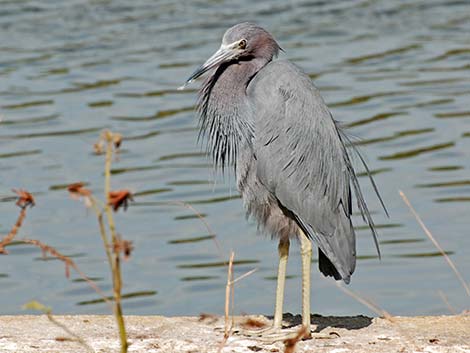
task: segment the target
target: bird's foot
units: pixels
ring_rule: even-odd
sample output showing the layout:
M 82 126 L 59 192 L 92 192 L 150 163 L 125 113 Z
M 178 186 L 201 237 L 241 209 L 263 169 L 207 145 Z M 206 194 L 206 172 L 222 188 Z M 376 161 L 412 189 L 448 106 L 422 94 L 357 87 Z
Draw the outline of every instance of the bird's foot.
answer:
M 276 342 L 289 340 L 294 339 L 311 339 L 311 332 L 307 332 L 303 326 L 297 327 L 284 328 L 271 326 L 267 328 L 256 330 L 237 329 L 238 334 L 258 340 L 267 343 L 272 343 Z

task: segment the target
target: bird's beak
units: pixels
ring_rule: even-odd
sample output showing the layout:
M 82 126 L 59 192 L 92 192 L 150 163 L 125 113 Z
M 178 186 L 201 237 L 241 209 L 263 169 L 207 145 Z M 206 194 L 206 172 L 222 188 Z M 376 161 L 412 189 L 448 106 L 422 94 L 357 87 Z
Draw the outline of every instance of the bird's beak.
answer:
M 222 45 L 206 62 L 197 69 L 195 71 L 187 80 L 184 85 L 178 88 L 180 90 L 184 89 L 194 80 L 201 76 L 208 71 L 216 67 L 222 63 L 231 60 L 236 57 L 237 53 L 232 46 L 228 46 Z

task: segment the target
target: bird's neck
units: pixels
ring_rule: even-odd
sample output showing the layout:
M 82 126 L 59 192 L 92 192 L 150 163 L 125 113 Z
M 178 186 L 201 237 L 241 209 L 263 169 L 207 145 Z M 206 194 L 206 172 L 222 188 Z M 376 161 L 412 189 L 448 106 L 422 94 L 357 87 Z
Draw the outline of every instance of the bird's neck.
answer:
M 263 66 L 267 64 L 267 60 L 259 59 L 254 59 L 247 61 L 241 61 L 218 69 L 203 85 L 198 103 L 198 108 L 201 120 L 201 130 L 199 134 L 207 137 L 207 146 L 215 165 L 223 168 L 227 165 L 236 165 L 237 156 L 240 149 L 251 145 L 254 133 L 250 103 L 246 94 L 246 90 L 250 81 Z

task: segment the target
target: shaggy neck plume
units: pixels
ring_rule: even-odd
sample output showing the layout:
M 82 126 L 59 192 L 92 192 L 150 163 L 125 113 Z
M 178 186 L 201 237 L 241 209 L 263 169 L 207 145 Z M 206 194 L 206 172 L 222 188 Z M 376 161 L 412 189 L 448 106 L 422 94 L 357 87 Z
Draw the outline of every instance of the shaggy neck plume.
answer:
M 236 167 L 237 153 L 241 146 L 250 145 L 254 134 L 252 121 L 246 119 L 252 114 L 245 114 L 250 108 L 246 99 L 246 89 L 250 81 L 262 67 L 270 61 L 262 58 L 254 58 L 250 60 L 243 60 L 222 64 L 211 77 L 206 80 L 201 88 L 197 104 L 200 117 L 200 136 L 207 137 L 207 150 L 211 154 L 215 167 L 219 167 L 223 170 L 227 164 Z

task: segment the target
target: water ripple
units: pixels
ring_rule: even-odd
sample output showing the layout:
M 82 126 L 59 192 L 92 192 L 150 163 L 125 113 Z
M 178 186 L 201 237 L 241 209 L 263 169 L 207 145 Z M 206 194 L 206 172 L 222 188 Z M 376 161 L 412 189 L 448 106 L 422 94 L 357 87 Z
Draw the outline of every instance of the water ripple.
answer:
M 394 56 L 411 51 L 414 51 L 423 47 L 419 44 L 413 44 L 411 45 L 405 46 L 388 50 L 381 52 L 376 53 L 363 56 L 355 57 L 347 59 L 346 62 L 350 64 L 361 64 L 368 61 L 377 59 L 381 59 L 385 58 L 389 56 Z
M 405 151 L 397 152 L 390 155 L 384 156 L 379 157 L 380 160 L 390 160 L 403 159 L 415 157 L 422 154 L 450 148 L 455 146 L 455 142 L 449 142 L 447 143 L 435 144 L 430 146 L 413 149 Z
M 414 206 L 437 235 L 444 233 L 456 264 L 466 266 L 469 238 L 465 234 L 470 194 L 469 167 L 470 135 L 468 98 L 470 94 L 470 15 L 467 1 L 313 1 L 283 2 L 257 1 L 219 2 L 152 0 L 68 1 L 1 1 L 0 22 L 0 159 L 3 172 L 0 181 L 4 195 L 0 195 L 1 229 L 5 234 L 17 216 L 14 197 L 7 190 L 24 187 L 33 192 L 39 204 L 29 213 L 24 226 L 49 244 L 79 256 L 77 263 L 99 280 L 104 278 L 103 254 L 94 218 L 79 203 L 70 200 L 65 189 L 68 183 L 83 180 L 100 189 L 102 183 L 104 156 L 93 156 L 91 146 L 105 127 L 123 134 L 123 151 L 113 162 L 112 188 L 130 188 L 136 197 L 126 213 L 116 214 L 120 231 L 135 244 L 135 256 L 125 263 L 125 286 L 136 299 L 122 301 L 128 314 L 148 314 L 155 311 L 173 315 L 197 315 L 200 309 L 216 312 L 225 289 L 219 283 L 226 275 L 225 264 L 212 244 L 213 237 L 193 214 L 169 205 L 175 200 L 190 202 L 215 231 L 224 254 L 232 247 L 238 260 L 249 259 L 235 267 L 240 273 L 254 265 L 261 269 L 239 288 L 241 296 L 249 296 L 242 309 L 249 312 L 269 312 L 272 308 L 264 296 L 252 296 L 271 286 L 277 260 L 276 244 L 257 236 L 254 221 L 246 222 L 232 174 L 219 178 L 197 143 L 198 126 L 192 112 L 201 80 L 182 92 L 176 89 L 218 46 L 228 24 L 239 22 L 251 16 L 268 28 L 284 49 L 279 58 L 292 60 L 308 73 L 338 119 L 349 123 L 349 131 L 366 159 L 391 215 L 389 220 L 378 210 L 365 170 L 357 170 L 365 197 L 377 224 L 385 261 L 379 263 L 367 228 L 358 222 L 358 285 L 396 314 L 446 313 L 435 296 L 436 283 L 450 291 L 455 285 L 445 265 L 425 238 L 420 238 L 413 218 L 397 196 L 396 189 L 408 190 Z M 22 313 L 19 308 L 31 292 L 51 302 L 56 312 L 107 312 L 106 305 L 76 306 L 76 301 L 96 303 L 84 283 L 70 283 L 72 287 L 56 292 L 54 275 L 64 273 L 60 264 L 31 260 L 40 254 L 39 250 L 17 244 L 8 256 L 0 257 L 3 274 L 3 313 Z M 336 289 L 319 286 L 316 294 L 325 312 L 355 313 L 364 309 L 358 304 L 328 300 Z M 457 291 L 448 293 L 457 309 L 464 309 L 469 301 Z M 388 287 L 411 300 L 390 300 Z M 158 283 L 158 297 L 152 289 L 138 291 L 153 282 Z M 289 278 L 298 278 L 301 273 L 294 269 Z M 102 280 L 103 287 L 110 291 L 109 280 Z M 360 213 L 354 208 L 354 220 L 359 222 Z M 384 285 L 383 277 L 397 279 Z M 292 251 L 293 261 L 300 253 Z

